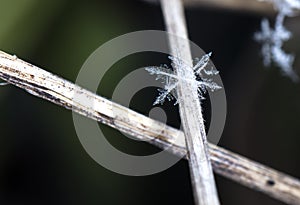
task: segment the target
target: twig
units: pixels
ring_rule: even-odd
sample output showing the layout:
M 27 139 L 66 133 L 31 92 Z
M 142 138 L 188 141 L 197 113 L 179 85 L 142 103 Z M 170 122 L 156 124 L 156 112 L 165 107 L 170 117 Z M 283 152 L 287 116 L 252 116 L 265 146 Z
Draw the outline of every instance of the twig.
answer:
M 184 135 L 181 131 L 165 125 L 108 100 L 76 85 L 66 80 L 8 54 L 0 51 L 0 78 L 16 86 L 21 88 L 34 95 L 69 109 L 75 109 L 77 113 L 103 123 L 118 130 L 131 135 L 138 139 L 144 140 L 161 148 L 167 148 L 172 153 L 180 157 L 184 156 L 186 158 L 185 139 Z M 289 204 L 300 205 L 300 182 L 299 180 L 253 161 L 209 143 L 209 152 L 213 168 L 215 172 L 236 182 L 255 190 L 260 191 L 274 198 Z M 84 98 L 83 103 L 77 102 L 72 99 L 74 93 L 81 93 Z M 90 108 L 91 102 L 97 102 L 97 106 L 93 109 Z M 117 112 L 119 116 L 114 116 L 112 110 Z
M 185 6 L 192 7 L 199 7 L 201 6 L 215 8 L 222 8 L 230 10 L 244 11 L 248 12 L 261 13 L 273 14 L 274 12 L 272 5 L 265 3 L 260 2 L 257 0 L 182 0 Z M 159 3 L 159 0 L 144 0 L 153 3 Z
M 193 64 L 184 15 L 184 12 L 181 0 L 161 0 L 161 4 L 167 30 L 172 35 L 169 35 L 169 45 L 172 55 L 186 62 L 189 67 L 178 66 L 178 65 L 173 66 L 175 71 L 179 78 L 178 80 L 177 91 L 181 121 L 185 136 L 188 153 L 190 171 L 195 201 L 197 205 L 216 205 L 220 204 L 219 201 L 215 182 L 211 164 L 208 151 L 208 147 L 203 117 L 202 116 L 202 110 L 198 94 L 198 86 L 179 79 L 187 77 L 189 79 L 195 78 L 193 69 Z

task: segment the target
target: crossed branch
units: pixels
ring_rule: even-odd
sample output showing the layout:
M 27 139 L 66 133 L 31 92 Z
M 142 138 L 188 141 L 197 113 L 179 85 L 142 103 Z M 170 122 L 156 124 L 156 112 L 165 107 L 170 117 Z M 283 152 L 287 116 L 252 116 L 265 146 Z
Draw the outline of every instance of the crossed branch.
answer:
M 146 141 L 163 149 L 167 149 L 172 153 L 180 157 L 186 158 L 186 147 L 183 132 L 147 117 L 95 94 L 81 87 L 53 74 L 6 53 L 0 51 L 0 78 L 9 83 L 23 89 L 31 94 L 76 112 L 84 116 L 98 121 L 125 133 L 129 134 L 138 139 Z M 274 198 L 289 204 L 300 204 L 300 181 L 290 176 L 231 152 L 215 145 L 209 143 L 209 154 L 214 172 L 250 188 L 264 193 Z M 73 99 L 74 93 L 81 94 L 85 100 L 76 101 Z M 97 103 L 97 107 L 91 107 L 92 103 Z M 118 115 L 113 114 L 118 112 Z

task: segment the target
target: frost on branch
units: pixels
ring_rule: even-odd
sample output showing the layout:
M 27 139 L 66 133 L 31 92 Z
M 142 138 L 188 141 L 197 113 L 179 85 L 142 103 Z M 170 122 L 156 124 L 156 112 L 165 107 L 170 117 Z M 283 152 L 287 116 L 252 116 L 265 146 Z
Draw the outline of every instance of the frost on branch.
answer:
M 204 95 L 207 91 L 207 89 L 214 91 L 222 88 L 218 84 L 213 81 L 212 76 L 217 75 L 219 72 L 213 68 L 207 69 L 208 64 L 210 59 L 211 53 L 205 55 L 200 59 L 195 59 L 193 68 L 194 74 L 193 76 L 179 76 L 173 73 L 172 69 L 168 68 L 166 65 L 158 67 L 156 66 L 146 67 L 145 69 L 152 75 L 156 75 L 156 80 L 161 80 L 164 84 L 164 89 L 158 89 L 160 95 L 156 99 L 152 105 L 163 104 L 167 98 L 168 102 L 174 99 L 177 101 L 173 104 L 175 105 L 179 103 L 176 91 L 176 88 L 178 84 L 178 80 L 182 80 L 188 83 L 192 83 L 194 85 L 198 88 L 198 95 L 200 100 L 204 99 Z M 173 56 L 169 56 L 169 58 L 172 62 L 172 67 L 189 67 L 185 62 L 178 58 Z
M 271 27 L 269 22 L 267 19 L 263 19 L 261 25 L 261 31 L 256 33 L 255 36 L 255 40 L 262 43 L 262 54 L 264 59 L 263 61 L 265 66 L 270 66 L 272 62 L 280 68 L 283 74 L 289 77 L 294 81 L 298 81 L 298 77 L 293 68 L 294 56 L 285 52 L 282 48 L 284 42 L 290 39 L 292 36 L 291 32 L 286 29 L 283 24 L 285 17 L 294 15 L 294 9 L 300 9 L 300 0 L 262 0 L 265 1 L 272 2 L 276 10 L 278 10 L 278 14 L 276 18 L 275 23 L 274 29 Z

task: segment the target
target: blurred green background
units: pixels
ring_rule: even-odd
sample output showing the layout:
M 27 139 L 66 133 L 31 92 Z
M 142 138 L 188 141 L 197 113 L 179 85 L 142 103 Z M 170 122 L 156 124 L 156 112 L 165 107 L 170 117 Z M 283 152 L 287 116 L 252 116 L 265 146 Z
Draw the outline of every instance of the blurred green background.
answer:
M 123 176 L 107 170 L 99 165 L 90 158 L 81 145 L 76 135 L 70 111 L 35 97 L 13 86 L 3 86 L 0 92 L 1 117 L 0 158 L 0 204 L 6 205 L 41 204 L 84 204 L 88 205 L 103 204 L 193 204 L 192 193 L 187 162 L 183 160 L 164 172 L 150 176 L 140 177 Z M 300 178 L 300 127 L 298 121 L 300 114 L 300 104 L 299 85 L 282 76 L 276 68 L 264 69 L 260 56 L 260 46 L 253 41 L 253 33 L 260 28 L 261 15 L 250 13 L 198 7 L 186 9 L 187 20 L 191 39 L 207 52 L 212 51 L 214 63 L 220 72 L 224 83 L 228 104 L 228 114 L 225 129 L 219 145 L 294 176 Z M 111 1 L 107 0 L 74 1 L 66 0 L 39 1 L 35 0 L 0 0 L 0 49 L 12 54 L 72 81 L 75 81 L 77 74 L 87 57 L 104 42 L 123 34 L 134 31 L 148 29 L 165 30 L 160 7 L 137 0 L 126 1 L 122 0 Z M 166 56 L 153 54 L 139 54 L 125 58 L 113 66 L 99 88 L 98 94 L 110 98 L 115 87 L 123 76 L 142 65 L 158 65 L 168 62 Z M 222 177 L 216 176 L 220 197 L 223 204 L 260 204 L 277 205 L 282 204 L 262 194 L 241 186 Z M 109 141 L 121 150 L 130 153 L 144 154 L 160 151 L 147 143 L 134 142 L 121 136 L 118 132 L 101 125 L 107 134 Z M 285 49 L 298 55 L 294 66 L 299 72 L 300 60 L 300 18 L 291 18 L 285 24 L 294 34 L 293 39 L 286 44 Z M 130 107 L 147 115 L 157 93 L 155 89 L 139 91 L 132 101 Z M 167 123 L 176 127 L 179 123 L 177 108 L 169 104 L 162 106 L 171 116 Z M 209 119 L 209 110 L 206 114 Z

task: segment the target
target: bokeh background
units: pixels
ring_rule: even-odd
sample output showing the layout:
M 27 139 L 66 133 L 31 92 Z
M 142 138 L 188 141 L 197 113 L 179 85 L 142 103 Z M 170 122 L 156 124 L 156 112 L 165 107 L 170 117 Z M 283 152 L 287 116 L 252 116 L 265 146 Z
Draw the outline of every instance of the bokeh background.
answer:
M 120 175 L 107 170 L 99 165 L 88 156 L 77 138 L 73 124 L 71 111 L 32 96 L 20 89 L 10 86 L 2 86 L 0 90 L 1 129 L 0 146 L 0 204 L 7 205 L 64 204 L 85 205 L 108 204 L 194 204 L 187 161 L 182 160 L 171 168 L 158 174 L 142 177 L 133 177 Z M 200 6 L 186 9 L 186 13 L 190 39 L 207 52 L 213 51 L 212 61 L 221 73 L 228 101 L 228 114 L 224 132 L 219 145 L 247 157 L 294 176 L 300 178 L 300 128 L 298 119 L 300 115 L 300 85 L 286 78 L 274 67 L 267 69 L 263 67 L 260 55 L 260 46 L 253 39 L 254 32 L 260 29 L 260 19 L 267 14 L 271 20 L 275 15 L 269 14 Z M 140 0 L 125 1 L 121 0 L 91 0 L 87 1 L 53 0 L 40 1 L 36 0 L 0 0 L 0 49 L 12 54 L 74 82 L 78 72 L 88 56 L 103 43 L 117 36 L 134 31 L 147 29 L 164 30 L 164 22 L 159 5 L 146 3 Z M 126 74 L 141 66 L 168 63 L 166 56 L 152 53 L 143 53 L 124 58 L 113 66 L 99 86 L 98 94 L 110 98 L 115 87 Z M 244 187 L 220 176 L 216 176 L 219 193 L 222 204 L 252 204 L 276 205 L 283 204 L 262 194 Z M 143 155 L 160 151 L 150 145 L 125 138 L 118 132 L 100 124 L 110 142 L 124 152 Z M 287 19 L 286 24 L 295 36 L 285 46 L 286 50 L 297 55 L 294 67 L 300 74 L 300 18 Z M 147 115 L 152 108 L 151 104 L 157 94 L 156 90 L 148 88 L 140 91 L 133 98 L 130 105 L 131 108 Z M 179 123 L 177 108 L 168 103 L 162 106 L 168 115 L 168 124 L 178 128 Z M 205 116 L 209 125 L 209 103 L 205 103 Z

